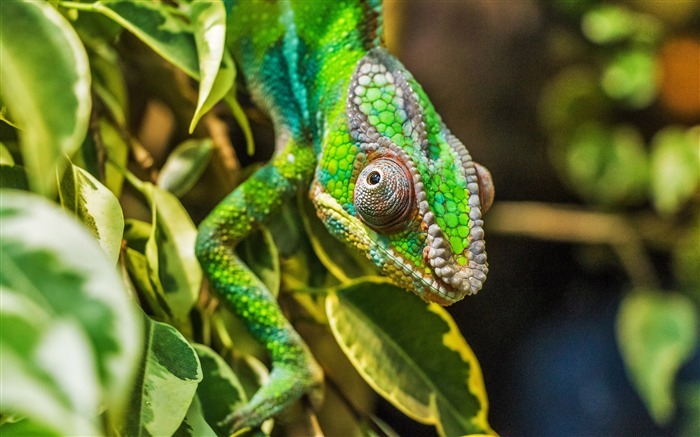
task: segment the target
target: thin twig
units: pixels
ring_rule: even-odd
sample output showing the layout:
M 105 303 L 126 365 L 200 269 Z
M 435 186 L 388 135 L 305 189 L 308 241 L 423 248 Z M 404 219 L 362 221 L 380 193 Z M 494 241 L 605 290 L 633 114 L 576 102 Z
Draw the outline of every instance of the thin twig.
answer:
M 302 399 L 303 407 L 307 421 L 309 432 L 309 436 L 318 437 L 324 437 L 324 434 L 319 424 L 317 416 L 315 410 L 309 397 L 305 395 Z
M 539 239 L 573 243 L 610 245 L 617 254 L 634 287 L 656 287 L 660 284 L 656 276 L 653 264 L 644 247 L 644 237 L 632 221 L 619 214 L 592 211 L 573 206 L 556 205 L 534 202 L 498 202 L 488 214 L 488 231 L 495 233 L 526 236 Z
M 212 113 L 207 113 L 202 119 L 203 124 L 205 125 L 208 133 L 214 144 L 215 153 L 219 159 L 218 160 L 222 165 L 223 169 L 217 176 L 224 181 L 230 186 L 235 186 L 238 177 L 240 173 L 240 164 L 234 152 L 234 148 L 230 141 L 228 125 Z

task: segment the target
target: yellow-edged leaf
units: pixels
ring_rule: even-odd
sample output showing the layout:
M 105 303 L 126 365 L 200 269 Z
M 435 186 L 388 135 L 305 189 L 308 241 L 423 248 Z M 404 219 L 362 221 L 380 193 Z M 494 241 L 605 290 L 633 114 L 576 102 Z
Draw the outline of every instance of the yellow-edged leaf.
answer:
M 417 421 L 435 425 L 440 435 L 451 436 L 471 434 L 493 434 L 487 420 L 488 404 L 481 371 L 476 358 L 448 313 L 436 304 L 426 304 L 416 297 L 393 285 L 386 278 L 363 278 L 343 286 L 327 297 L 327 314 L 333 334 L 343 350 L 363 378 L 381 395 L 403 412 Z

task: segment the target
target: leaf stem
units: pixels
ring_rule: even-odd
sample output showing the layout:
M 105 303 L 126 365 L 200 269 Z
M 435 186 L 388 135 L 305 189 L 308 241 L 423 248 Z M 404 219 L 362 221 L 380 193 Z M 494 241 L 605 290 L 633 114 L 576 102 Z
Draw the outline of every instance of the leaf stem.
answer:
M 83 3 L 71 1 L 58 1 L 58 5 L 65 8 L 94 12 L 94 5 L 90 3 Z

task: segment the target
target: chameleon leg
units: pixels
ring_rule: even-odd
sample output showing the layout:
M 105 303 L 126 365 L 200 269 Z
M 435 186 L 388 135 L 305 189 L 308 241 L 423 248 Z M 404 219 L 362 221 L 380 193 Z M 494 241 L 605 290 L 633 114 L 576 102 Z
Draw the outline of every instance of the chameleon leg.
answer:
M 322 372 L 303 341 L 284 316 L 275 298 L 260 281 L 236 255 L 234 249 L 237 243 L 274 212 L 281 205 L 283 198 L 294 194 L 303 181 L 308 181 L 316 161 L 310 149 L 292 144 L 269 164 L 263 167 L 223 200 L 200 225 L 196 247 L 196 253 L 213 289 L 227 306 L 239 317 L 255 339 L 265 347 L 271 355 L 272 369 L 268 382 L 254 395 L 249 404 L 233 414 L 230 418 L 234 430 L 256 426 L 294 402 L 303 395 L 320 396 L 322 380 Z

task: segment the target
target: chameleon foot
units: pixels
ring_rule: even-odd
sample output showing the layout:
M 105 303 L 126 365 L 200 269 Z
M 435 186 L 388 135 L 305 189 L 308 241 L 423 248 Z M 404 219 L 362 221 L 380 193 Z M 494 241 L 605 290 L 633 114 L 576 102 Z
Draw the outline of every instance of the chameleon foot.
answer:
M 270 418 L 292 404 L 305 395 L 309 396 L 312 406 L 316 407 L 320 405 L 323 395 L 323 373 L 317 362 L 306 352 L 304 362 L 296 363 L 282 363 L 274 365 L 268 381 L 258 390 L 249 403 L 226 418 L 225 423 L 231 423 L 231 432 L 234 433 L 245 428 L 252 428 L 260 426 L 264 421 Z

